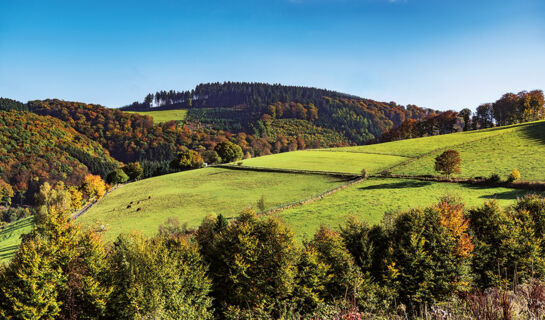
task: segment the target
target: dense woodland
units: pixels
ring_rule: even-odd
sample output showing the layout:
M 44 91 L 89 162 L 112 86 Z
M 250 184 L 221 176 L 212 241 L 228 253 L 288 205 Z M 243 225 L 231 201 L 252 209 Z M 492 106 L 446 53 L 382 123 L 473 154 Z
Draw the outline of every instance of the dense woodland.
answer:
M 33 195 L 42 183 L 47 182 L 54 183 L 61 181 L 68 185 L 80 185 L 86 175 L 92 173 L 104 176 L 118 166 L 118 162 L 114 159 L 98 143 L 79 133 L 62 121 L 51 117 L 41 116 L 29 112 L 13 111 L 0 111 L 0 180 L 10 185 L 14 193 L 13 204 L 32 203 Z
M 381 225 L 370 226 L 351 218 L 337 231 L 323 226 L 308 243 L 298 244 L 291 229 L 273 216 L 261 217 L 249 209 L 230 222 L 220 215 L 206 217 L 197 230 L 188 230 L 172 218 L 161 225 L 157 236 L 148 238 L 136 233 L 121 235 L 112 244 L 104 245 L 100 238 L 100 229 L 83 231 L 70 220 L 71 196 L 62 183 L 52 187 L 46 183 L 41 187 L 37 197 L 36 229 L 26 236 L 10 264 L 0 268 L 0 317 L 10 319 L 338 319 L 406 319 L 421 315 L 437 319 L 446 314 L 452 319 L 536 319 L 545 312 L 545 284 L 539 281 L 545 274 L 545 198 L 527 195 L 510 208 L 502 209 L 493 201 L 468 211 L 456 198 L 444 198 L 434 206 L 386 215 Z
M 256 123 L 261 120 L 290 119 L 306 120 L 316 126 L 334 130 L 344 135 L 351 144 L 363 144 L 378 137 L 391 128 L 399 125 L 407 119 L 420 119 L 438 112 L 411 105 L 406 107 L 400 106 L 393 102 L 387 103 L 364 99 L 332 91 L 313 88 L 264 84 L 265 83 L 245 83 L 228 82 L 203 84 L 190 91 L 162 91 L 147 95 L 142 103 L 137 102 L 121 109 L 139 111 L 184 108 L 189 109 L 189 119 L 211 124 L 217 129 L 233 131 L 254 132 L 263 137 L 263 132 Z

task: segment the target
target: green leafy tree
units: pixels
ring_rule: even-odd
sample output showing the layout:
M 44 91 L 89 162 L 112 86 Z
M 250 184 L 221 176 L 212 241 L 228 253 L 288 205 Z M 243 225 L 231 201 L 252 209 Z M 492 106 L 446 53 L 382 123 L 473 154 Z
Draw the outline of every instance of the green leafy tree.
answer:
M 206 276 L 206 270 L 196 248 L 182 238 L 166 236 L 165 235 L 147 239 L 139 233 L 138 234 L 120 235 L 114 243 L 110 259 L 111 271 L 110 280 L 114 288 L 108 307 L 108 314 L 112 319 L 211 319 L 212 315 L 210 307 L 212 302 L 208 295 L 210 290 L 210 282 Z
M 121 169 L 116 169 L 109 174 L 108 175 L 106 179 L 108 183 L 112 185 L 116 185 L 122 183 L 123 183 L 129 180 L 129 176 Z
M 447 150 L 440 155 L 435 158 L 435 170 L 449 177 L 453 174 L 461 172 L 461 166 L 462 160 L 459 154 L 456 150 Z
M 327 302 L 332 302 L 336 300 L 341 300 L 345 298 L 352 299 L 357 298 L 359 294 L 358 290 L 363 278 L 356 265 L 354 259 L 346 248 L 340 234 L 327 227 L 322 226 L 314 236 L 313 240 L 307 246 L 316 250 L 319 261 L 327 266 L 327 270 L 328 280 L 324 283 L 325 291 L 321 292 L 322 298 Z
M 243 153 L 241 147 L 229 141 L 225 141 L 216 145 L 215 150 L 221 158 L 224 163 L 227 163 L 237 161 L 242 159 L 243 157 Z
M 174 160 L 170 163 L 171 168 L 178 170 L 185 170 L 194 168 L 198 168 L 202 167 L 204 162 L 201 156 L 198 152 L 191 150 L 184 150 L 186 151 L 179 152 Z
M 139 162 L 134 162 L 126 165 L 122 167 L 122 169 L 126 174 L 129 178 L 131 180 L 135 180 L 139 179 L 142 175 L 143 173 L 143 169 Z
M 476 284 L 481 288 L 485 288 L 496 285 L 512 284 L 516 277 L 519 281 L 533 277 L 542 277 L 545 273 L 545 263 L 543 257 L 543 236 L 542 232 L 543 220 L 543 200 L 536 201 L 531 198 L 520 200 L 515 207 L 505 210 L 499 207 L 496 202 L 485 203 L 482 207 L 469 210 L 470 227 L 474 238 L 475 250 L 472 261 L 472 268 L 475 275 Z
M 106 284 L 104 274 L 106 270 L 104 249 L 98 237 L 91 233 L 82 233 L 79 226 L 73 224 L 70 218 L 71 206 L 71 195 L 60 182 L 53 188 L 45 182 L 36 197 L 37 208 L 36 213 L 36 228 L 29 234 L 24 237 L 23 242 L 12 261 L 2 273 L 1 291 L 0 313 L 8 318 L 21 319 L 93 319 L 104 315 L 105 305 L 110 293 L 110 287 Z
M 215 164 L 223 162 L 221 158 L 216 151 L 212 150 L 206 150 L 201 153 L 201 155 L 204 161 L 205 162 L 210 165 L 211 164 Z
M 451 210 L 459 210 L 453 206 L 452 208 L 432 207 L 424 209 L 417 209 L 402 213 L 395 218 L 389 233 L 389 241 L 392 246 L 391 255 L 397 275 L 393 280 L 398 282 L 398 298 L 412 309 L 417 308 L 419 304 L 436 302 L 445 299 L 455 292 L 465 291 L 469 282 L 469 258 L 460 247 L 460 236 L 467 238 L 468 234 L 462 227 L 465 220 L 454 222 L 446 222 L 454 217 L 459 218 L 458 213 L 452 214 Z M 458 229 L 451 226 L 458 226 Z
M 472 111 L 466 107 L 459 112 L 459 116 L 461 116 L 464 122 L 463 132 L 464 131 L 469 131 L 471 128 L 471 119 Z
M 235 314 L 250 310 L 261 310 L 278 311 L 282 303 L 288 299 L 293 291 L 294 281 L 296 270 L 297 250 L 293 232 L 277 219 L 272 217 L 261 219 L 252 211 L 246 211 L 224 229 L 223 224 L 218 222 L 216 218 L 210 217 L 205 220 L 197 232 L 197 240 L 202 253 L 210 268 L 210 274 L 213 280 L 213 297 L 218 310 L 223 312 L 228 311 Z

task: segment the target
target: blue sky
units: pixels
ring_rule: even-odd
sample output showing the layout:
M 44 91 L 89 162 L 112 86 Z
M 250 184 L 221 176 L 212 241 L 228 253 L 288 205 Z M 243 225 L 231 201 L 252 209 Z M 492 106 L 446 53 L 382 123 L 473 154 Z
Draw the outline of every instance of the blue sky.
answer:
M 159 0 L 150 1 L 53 0 L 26 1 L 0 0 L 0 96 L 23 100 L 56 98 L 102 104 L 113 108 L 143 99 L 146 93 L 158 90 L 187 90 L 202 82 L 229 81 L 254 81 L 326 88 L 369 98 L 440 109 L 474 108 L 481 103 L 495 100 L 505 92 L 545 88 L 545 1 L 541 0 L 272 0 L 187 1 Z

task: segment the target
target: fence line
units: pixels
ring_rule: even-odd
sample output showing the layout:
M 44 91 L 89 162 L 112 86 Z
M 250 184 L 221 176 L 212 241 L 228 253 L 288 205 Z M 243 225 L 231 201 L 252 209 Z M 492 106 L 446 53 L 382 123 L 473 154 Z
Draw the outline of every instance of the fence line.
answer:
M 341 185 L 323 192 L 313 195 L 308 198 L 301 200 L 282 205 L 277 207 L 266 210 L 261 215 L 267 215 L 306 204 L 322 199 L 328 196 L 346 188 L 360 182 L 364 181 L 367 178 L 361 177 L 351 180 L 347 183 Z

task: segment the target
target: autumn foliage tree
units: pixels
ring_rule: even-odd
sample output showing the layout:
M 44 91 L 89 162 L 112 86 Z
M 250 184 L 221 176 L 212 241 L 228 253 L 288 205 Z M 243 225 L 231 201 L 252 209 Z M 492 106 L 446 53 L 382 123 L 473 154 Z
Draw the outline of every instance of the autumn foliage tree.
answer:
M 435 158 L 435 171 L 439 172 L 449 177 L 453 174 L 461 172 L 461 166 L 462 160 L 457 150 L 447 150 L 440 155 Z
M 14 195 L 13 187 L 4 181 L 5 180 L 0 179 L 0 205 L 7 205 L 7 206 L 11 205 L 11 200 Z
M 106 183 L 102 180 L 100 176 L 90 174 L 86 175 L 82 184 L 82 189 L 89 198 L 96 198 L 97 200 L 103 197 L 107 190 Z

